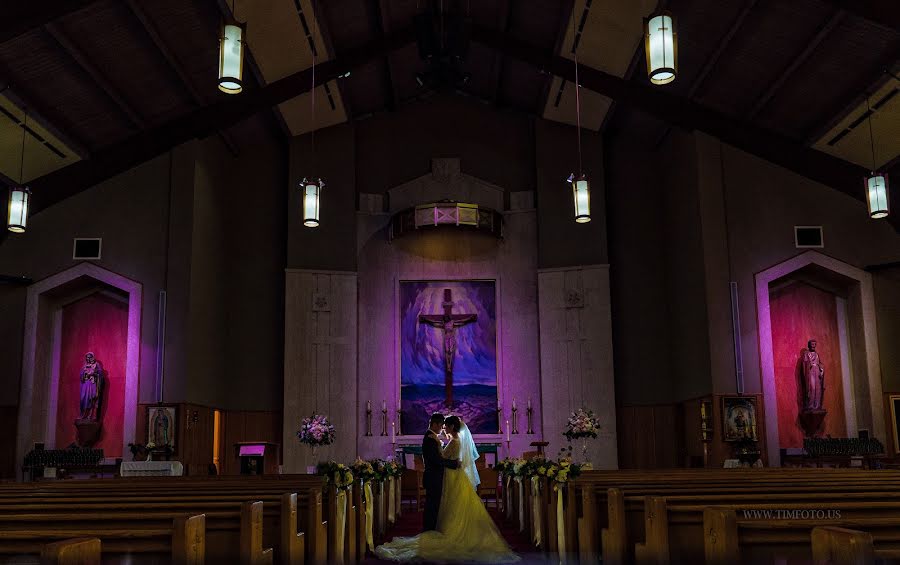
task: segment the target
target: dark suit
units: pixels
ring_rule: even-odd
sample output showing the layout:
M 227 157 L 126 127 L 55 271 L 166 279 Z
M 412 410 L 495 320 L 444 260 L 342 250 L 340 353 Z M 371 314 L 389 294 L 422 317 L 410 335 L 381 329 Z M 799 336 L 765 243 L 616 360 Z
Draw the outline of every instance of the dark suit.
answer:
M 434 530 L 436 529 L 439 508 L 442 494 L 444 470 L 445 466 L 454 469 L 458 467 L 458 461 L 444 459 L 441 454 L 441 445 L 436 435 L 430 429 L 423 438 L 422 449 L 424 464 L 423 486 L 426 492 L 423 525 L 423 531 Z

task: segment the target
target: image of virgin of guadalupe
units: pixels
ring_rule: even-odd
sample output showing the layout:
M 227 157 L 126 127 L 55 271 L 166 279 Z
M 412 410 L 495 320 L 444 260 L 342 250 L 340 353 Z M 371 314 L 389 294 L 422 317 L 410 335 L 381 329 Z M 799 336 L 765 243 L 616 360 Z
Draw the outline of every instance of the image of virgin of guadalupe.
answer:
M 100 413 L 100 401 L 103 383 L 103 371 L 102 364 L 97 360 L 92 352 L 88 352 L 85 356 L 85 362 L 80 374 L 80 419 L 85 420 L 98 421 Z

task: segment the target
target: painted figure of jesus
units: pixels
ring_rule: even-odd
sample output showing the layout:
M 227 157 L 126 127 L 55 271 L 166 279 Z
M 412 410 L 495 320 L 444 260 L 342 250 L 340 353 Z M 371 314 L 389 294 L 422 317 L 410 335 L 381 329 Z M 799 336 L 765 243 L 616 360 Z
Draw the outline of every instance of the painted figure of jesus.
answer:
M 443 335 L 446 403 L 447 408 L 453 405 L 453 365 L 457 346 L 456 329 L 477 321 L 477 314 L 452 314 L 453 305 L 451 289 L 444 289 L 444 300 L 442 304 L 444 311 L 443 315 L 420 315 L 417 321 L 442 330 Z

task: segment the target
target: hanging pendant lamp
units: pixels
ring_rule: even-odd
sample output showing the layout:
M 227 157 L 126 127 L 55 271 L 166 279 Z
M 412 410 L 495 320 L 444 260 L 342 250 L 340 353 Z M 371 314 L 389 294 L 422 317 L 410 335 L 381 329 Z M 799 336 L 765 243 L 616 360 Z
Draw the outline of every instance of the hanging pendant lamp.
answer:
M 872 158 L 872 168 L 870 173 L 865 180 L 865 188 L 867 204 L 870 217 L 874 219 L 879 219 L 889 217 L 889 182 L 887 174 L 876 172 L 876 162 L 874 138 L 872 124 L 872 113 L 867 96 L 867 104 L 870 139 L 870 146 Z
M 586 223 L 591 221 L 590 210 L 590 183 L 582 168 L 581 136 L 580 125 L 580 84 L 578 78 L 577 45 L 573 45 L 572 51 L 575 63 L 575 73 L 576 117 L 577 148 L 578 156 L 578 174 L 572 173 L 566 181 L 572 185 L 575 216 L 576 223 Z M 574 28 L 574 17 L 573 19 L 573 30 Z
M 321 194 L 325 186 L 324 180 L 318 177 L 310 176 L 303 179 L 300 184 L 301 195 L 303 204 L 303 226 L 311 228 L 318 227 L 320 222 Z M 315 168 L 315 131 L 316 127 L 315 114 L 315 97 L 316 81 L 315 77 L 316 63 L 316 54 L 314 44 L 312 50 L 313 63 L 312 68 L 311 102 L 310 119 L 311 128 L 310 132 L 311 144 L 310 150 L 312 167 Z M 313 40 L 315 40 L 316 34 L 317 19 L 313 2 Z
M 25 155 L 25 137 L 27 126 L 27 111 L 26 109 L 22 129 L 22 142 L 20 160 L 20 164 L 19 185 L 10 187 L 9 193 L 7 223 L 7 227 L 10 232 L 17 233 L 23 233 L 26 231 L 31 195 L 31 191 L 23 182 L 24 161 Z
M 652 84 L 660 85 L 669 83 L 675 80 L 677 72 L 677 34 L 675 28 L 675 22 L 672 14 L 666 11 L 662 11 L 653 14 L 644 20 L 645 24 L 645 48 L 648 76 Z
M 233 2 L 231 15 L 223 18 L 220 39 L 218 73 L 218 89 L 227 94 L 239 94 L 242 90 L 242 77 L 244 57 L 244 50 L 246 42 L 246 23 L 239 23 L 234 16 L 234 4 Z

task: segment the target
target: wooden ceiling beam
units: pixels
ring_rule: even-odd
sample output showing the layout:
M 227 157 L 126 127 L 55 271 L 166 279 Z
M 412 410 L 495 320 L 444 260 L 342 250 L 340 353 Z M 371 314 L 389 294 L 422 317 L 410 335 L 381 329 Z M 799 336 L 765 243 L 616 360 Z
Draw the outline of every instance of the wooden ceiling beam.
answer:
M 0 24 L 0 45 L 28 32 L 83 8 L 93 3 L 96 0 L 57 0 L 27 1 L 22 0 L 18 1 L 5 2 L 3 18 Z
M 156 26 L 142 5 L 136 0 L 127 0 L 126 3 L 132 14 L 139 22 L 169 67 L 175 74 L 196 105 L 200 106 L 204 104 L 203 99 L 195 88 L 179 60 L 162 38 Z M 233 155 L 238 155 L 238 149 L 228 133 L 221 130 L 217 132 L 223 142 Z
M 63 200 L 81 192 L 105 180 L 130 169 L 190 140 L 205 137 L 215 131 L 229 127 L 261 111 L 266 111 L 290 99 L 308 92 L 312 85 L 312 70 L 308 68 L 259 88 L 247 88 L 240 95 L 227 97 L 163 124 L 140 132 L 127 139 L 97 151 L 91 158 L 73 164 L 38 178 L 30 183 L 34 194 L 32 210 L 35 214 Z M 316 65 L 316 86 L 323 84 L 388 53 L 410 44 L 415 40 L 414 29 L 406 28 L 347 51 L 339 57 Z
M 550 55 L 555 56 L 559 54 L 563 48 L 571 19 L 574 18 L 575 0 L 563 0 L 559 6 L 559 21 L 557 25 L 557 32 L 554 44 L 553 51 Z M 536 115 L 543 117 L 548 99 L 552 95 L 551 91 L 553 84 L 553 75 L 545 72 L 543 69 L 539 69 L 545 76 L 544 83 L 541 94 L 539 97 L 539 106 L 536 111 Z
M 504 66 L 504 57 L 498 50 L 495 54 L 494 61 L 491 73 L 491 98 L 494 105 L 498 104 L 501 91 L 501 83 Z M 508 33 L 510 28 L 510 23 L 512 19 L 513 3 L 509 0 L 500 0 L 498 4 L 498 28 L 504 33 Z
M 860 201 L 865 201 L 861 181 L 867 172 L 864 168 L 812 149 L 777 134 L 740 121 L 681 97 L 673 95 L 661 89 L 631 82 L 585 65 L 578 65 L 579 79 L 582 86 L 653 116 L 674 126 L 689 130 L 700 130 L 719 139 L 728 144 L 824 185 L 829 186 Z M 557 55 L 548 55 L 545 50 L 504 34 L 480 27 L 473 27 L 472 39 L 488 47 L 502 51 L 505 55 L 567 80 L 574 81 L 575 71 L 572 61 Z M 889 220 L 896 230 L 900 232 L 900 216 L 894 215 Z
M 893 29 L 896 32 L 900 32 L 900 3 L 893 0 L 824 0 L 828 3 L 833 5 L 839 9 L 844 10 L 883 28 Z
M 392 71 L 390 60 L 390 53 L 385 55 L 383 62 L 384 66 L 383 77 L 386 105 L 387 111 L 392 111 L 396 109 L 399 99 Z M 384 38 L 389 27 L 387 11 L 390 5 L 386 5 L 383 0 L 372 0 L 372 14 L 373 26 L 376 37 Z
M 738 32 L 744 23 L 747 17 L 758 3 L 758 0 L 746 0 L 740 13 L 733 21 L 729 28 L 719 41 L 713 53 L 707 60 L 688 91 L 688 98 L 693 99 L 704 84 L 706 80 L 731 42 L 733 38 Z
M 56 23 L 49 23 L 44 26 L 45 30 L 65 53 L 92 79 L 94 83 L 121 111 L 137 129 L 144 129 L 147 123 L 144 119 L 112 84 L 106 76 L 91 62 L 90 57 L 80 49 Z
M 747 120 L 754 119 L 788 80 L 811 56 L 828 35 L 833 31 L 842 20 L 846 12 L 838 9 L 820 26 L 815 35 L 806 45 L 803 49 L 782 72 L 769 86 L 756 102 L 747 114 Z

